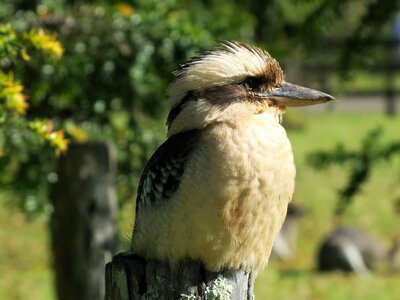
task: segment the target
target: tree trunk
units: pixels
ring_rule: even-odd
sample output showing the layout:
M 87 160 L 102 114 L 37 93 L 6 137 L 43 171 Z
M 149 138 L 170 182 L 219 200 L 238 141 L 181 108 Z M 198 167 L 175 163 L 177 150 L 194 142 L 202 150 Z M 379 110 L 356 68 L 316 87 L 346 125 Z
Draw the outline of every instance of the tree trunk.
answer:
M 171 268 L 169 264 L 152 261 L 146 261 L 139 257 L 128 253 L 121 253 L 114 257 L 112 261 L 106 265 L 106 300 L 133 300 L 135 299 L 158 300 L 249 300 L 254 299 L 253 292 L 253 275 L 242 270 L 236 271 L 209 272 L 204 269 L 200 263 L 193 262 L 189 261 L 181 264 L 175 268 Z
M 53 191 L 54 211 L 51 222 L 52 243 L 54 259 L 57 295 L 59 300 L 95 300 L 104 299 L 104 264 L 111 259 L 116 249 L 117 236 L 116 225 L 117 203 L 114 184 L 114 163 L 111 157 L 109 148 L 105 143 L 93 143 L 71 144 L 66 155 L 60 157 L 58 169 L 58 181 Z

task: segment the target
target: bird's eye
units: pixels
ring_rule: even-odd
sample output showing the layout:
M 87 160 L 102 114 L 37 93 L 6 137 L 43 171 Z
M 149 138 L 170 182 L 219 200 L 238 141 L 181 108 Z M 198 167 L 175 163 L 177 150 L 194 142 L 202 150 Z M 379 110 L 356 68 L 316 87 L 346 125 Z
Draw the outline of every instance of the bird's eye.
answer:
M 248 88 L 254 90 L 258 89 L 265 83 L 265 79 L 261 77 L 248 77 L 241 83 L 244 85 Z

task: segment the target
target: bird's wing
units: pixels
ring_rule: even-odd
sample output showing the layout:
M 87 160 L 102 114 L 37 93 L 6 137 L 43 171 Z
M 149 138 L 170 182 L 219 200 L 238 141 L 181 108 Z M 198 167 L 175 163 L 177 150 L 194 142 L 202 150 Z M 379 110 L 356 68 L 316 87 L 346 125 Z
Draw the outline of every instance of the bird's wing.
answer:
M 141 207 L 151 205 L 157 202 L 168 200 L 178 188 L 189 156 L 200 136 L 201 130 L 190 130 L 188 131 L 176 134 L 170 137 L 157 149 L 148 162 L 142 174 L 139 184 L 136 202 L 136 215 Z

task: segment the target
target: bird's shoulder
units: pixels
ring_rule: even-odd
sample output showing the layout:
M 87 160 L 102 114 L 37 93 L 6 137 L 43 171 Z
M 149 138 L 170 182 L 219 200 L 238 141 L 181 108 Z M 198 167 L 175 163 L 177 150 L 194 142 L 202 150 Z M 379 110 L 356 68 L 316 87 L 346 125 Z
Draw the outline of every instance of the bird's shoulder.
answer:
M 138 189 L 136 204 L 136 212 L 142 207 L 150 205 L 164 201 L 169 199 L 178 188 L 188 160 L 190 155 L 194 149 L 197 142 L 201 135 L 201 130 L 194 129 L 175 134 L 171 136 L 162 144 L 158 148 L 151 157 L 147 163 L 141 176 Z

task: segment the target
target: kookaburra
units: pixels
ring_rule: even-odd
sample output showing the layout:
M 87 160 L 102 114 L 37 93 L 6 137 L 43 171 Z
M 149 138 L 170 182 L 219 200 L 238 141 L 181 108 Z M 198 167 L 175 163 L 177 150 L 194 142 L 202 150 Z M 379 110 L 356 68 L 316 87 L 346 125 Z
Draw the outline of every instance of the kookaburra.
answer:
M 225 41 L 217 47 L 202 54 L 185 63 L 174 73 L 176 77 L 167 90 L 172 105 L 167 119 L 168 138 L 156 151 L 147 163 L 139 184 L 136 206 L 136 216 L 131 247 L 133 252 L 145 258 L 169 262 L 173 265 L 188 259 L 202 262 L 207 270 L 235 269 L 257 270 L 267 265 L 273 243 L 281 227 L 294 190 L 295 168 L 291 146 L 285 131 L 280 122 L 286 106 L 301 106 L 327 102 L 335 98 L 325 93 L 291 84 L 285 81 L 283 73 L 277 61 L 262 49 L 237 42 Z

